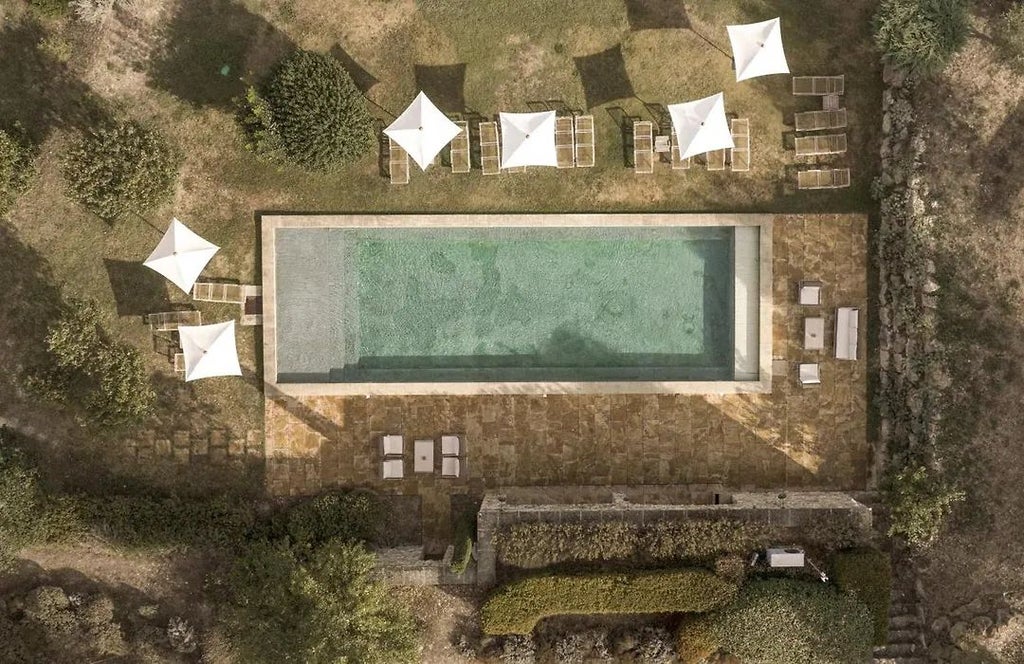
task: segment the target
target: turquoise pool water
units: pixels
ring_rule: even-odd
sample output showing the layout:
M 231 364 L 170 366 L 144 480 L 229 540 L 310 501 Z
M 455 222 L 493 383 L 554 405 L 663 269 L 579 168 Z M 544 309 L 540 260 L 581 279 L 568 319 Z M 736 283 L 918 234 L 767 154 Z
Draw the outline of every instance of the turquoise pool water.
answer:
M 431 228 L 427 229 L 281 228 L 276 235 L 278 382 L 413 382 L 655 380 L 731 380 L 733 362 L 733 227 L 585 228 Z

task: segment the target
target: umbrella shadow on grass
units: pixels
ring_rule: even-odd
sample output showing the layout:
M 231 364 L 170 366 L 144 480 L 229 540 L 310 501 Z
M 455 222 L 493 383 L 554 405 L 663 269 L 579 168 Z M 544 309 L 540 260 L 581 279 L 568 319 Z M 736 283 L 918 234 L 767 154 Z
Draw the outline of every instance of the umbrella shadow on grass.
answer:
M 574 58 L 574 63 L 583 87 L 587 108 L 591 109 L 619 99 L 631 98 L 636 95 L 625 65 L 621 44 L 617 44 L 610 48 L 596 53 Z
M 417 88 L 425 93 L 430 99 L 442 112 L 450 114 L 461 114 L 467 110 L 465 95 L 466 63 L 461 63 L 446 65 L 414 65 L 414 74 Z
M 158 274 L 136 261 L 125 261 L 110 259 L 103 259 L 115 301 L 118 316 L 142 316 L 150 313 L 169 310 L 171 304 L 165 280 Z

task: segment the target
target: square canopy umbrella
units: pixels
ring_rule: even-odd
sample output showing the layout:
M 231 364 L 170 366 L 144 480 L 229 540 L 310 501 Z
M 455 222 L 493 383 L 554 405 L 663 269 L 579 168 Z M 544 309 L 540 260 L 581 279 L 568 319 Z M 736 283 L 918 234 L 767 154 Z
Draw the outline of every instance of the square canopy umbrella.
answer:
M 557 166 L 557 156 L 555 148 L 555 135 L 556 113 L 552 111 L 531 113 L 500 113 L 501 135 L 501 168 L 509 168 L 523 166 Z
M 724 98 L 722 92 L 708 97 L 691 102 L 669 105 L 668 108 L 680 147 L 681 159 L 715 150 L 735 147 L 724 109 Z
M 783 47 L 780 18 L 776 18 L 758 23 L 726 26 L 732 47 L 736 73 L 736 80 L 739 81 L 765 75 L 790 73 Z
M 236 347 L 234 320 L 222 323 L 196 326 L 179 326 L 178 330 L 184 357 L 186 382 L 202 378 L 218 376 L 241 376 Z
M 160 273 L 188 294 L 197 278 L 219 248 L 193 232 L 178 220 L 174 218 L 158 245 L 143 264 Z
M 383 132 L 404 148 L 423 171 L 427 168 L 437 155 L 460 131 L 459 127 L 441 112 L 424 93 L 420 92 L 407 109 Z

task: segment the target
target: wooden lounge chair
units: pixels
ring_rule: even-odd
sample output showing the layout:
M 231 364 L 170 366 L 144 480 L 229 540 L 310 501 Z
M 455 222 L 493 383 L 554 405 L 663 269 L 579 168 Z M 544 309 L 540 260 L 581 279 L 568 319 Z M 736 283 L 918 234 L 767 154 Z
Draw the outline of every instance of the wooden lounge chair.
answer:
M 409 180 L 410 169 L 409 164 L 409 156 L 406 150 L 389 137 L 389 176 L 391 184 L 407 184 Z
M 481 166 L 483 175 L 496 175 L 500 173 L 500 146 L 498 140 L 498 134 L 497 123 L 492 121 L 479 123 L 479 133 Z
M 798 189 L 827 189 L 844 188 L 850 186 L 850 171 L 847 167 L 842 169 L 817 169 L 798 172 Z
M 192 294 L 193 300 L 200 301 L 223 303 L 242 304 L 245 298 L 243 294 L 243 286 L 238 284 L 206 282 L 196 282 L 193 287 Z
M 835 337 L 835 358 L 843 360 L 857 360 L 857 355 L 859 319 L 859 309 L 851 307 L 841 307 L 837 309 Z
M 634 171 L 637 173 L 653 173 L 654 161 L 653 136 L 653 123 L 649 121 L 635 121 L 633 127 L 633 149 Z
M 194 310 L 184 310 L 182 311 L 177 311 L 153 313 L 146 316 L 146 321 L 153 332 L 160 332 L 177 331 L 178 327 L 182 325 L 189 326 L 201 325 L 201 312 Z
M 471 171 L 470 152 L 470 144 L 468 122 L 464 121 L 455 121 L 461 132 L 450 142 L 450 160 L 452 173 L 467 173 Z
M 847 150 L 847 139 L 846 134 L 830 134 L 826 135 L 819 135 L 799 137 L 795 138 L 795 149 L 797 157 L 804 157 L 835 154 L 844 154 Z
M 731 119 L 731 132 L 735 147 L 731 149 L 731 170 L 735 172 L 745 172 L 750 170 L 750 142 L 749 119 Z
M 846 109 L 840 109 L 833 111 L 815 111 L 799 112 L 794 115 L 796 131 L 800 132 L 815 131 L 829 129 L 838 129 L 847 127 L 847 116 Z
M 570 116 L 558 116 L 555 122 L 555 149 L 558 169 L 574 168 L 575 163 L 575 150 L 573 130 L 573 118 Z
M 574 117 L 575 167 L 593 167 L 595 163 L 595 152 L 594 121 L 592 115 L 579 115 Z
M 820 368 L 818 363 L 802 363 L 798 365 L 798 378 L 801 385 L 805 387 L 817 385 L 821 385 L 820 372 Z
M 836 76 L 794 76 L 792 80 L 792 90 L 794 95 L 801 96 L 810 96 L 839 95 L 844 94 L 844 75 Z
M 672 146 L 671 151 L 671 165 L 672 169 L 679 170 L 689 169 L 691 165 L 691 157 L 682 158 L 682 151 L 674 128 L 671 133 L 671 142 Z
M 705 158 L 707 169 L 709 171 L 723 171 L 726 167 L 726 149 L 713 150 L 706 153 Z

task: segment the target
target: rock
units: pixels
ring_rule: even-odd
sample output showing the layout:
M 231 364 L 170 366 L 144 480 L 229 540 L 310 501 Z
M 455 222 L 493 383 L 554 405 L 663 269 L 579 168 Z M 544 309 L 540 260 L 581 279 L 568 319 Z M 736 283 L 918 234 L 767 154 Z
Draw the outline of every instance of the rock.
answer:
M 883 80 L 885 84 L 894 88 L 899 88 L 903 86 L 906 81 L 906 74 L 901 70 L 887 63 L 883 67 Z
M 984 611 L 984 603 L 981 598 L 975 598 L 974 600 L 960 607 L 953 612 L 954 615 L 960 618 L 969 618 L 981 613 Z
M 885 112 L 891 105 L 893 101 L 893 92 L 890 88 L 883 91 L 882 102 L 882 108 Z
M 611 649 L 613 653 L 620 656 L 635 649 L 638 645 L 638 641 L 635 633 L 630 630 L 623 630 L 615 634 L 611 642 Z
M 974 618 L 971 622 L 972 628 L 981 634 L 989 636 L 994 623 L 992 619 L 985 615 L 981 615 Z
M 949 638 L 955 643 L 959 641 L 970 629 L 970 625 L 966 622 L 962 621 L 958 621 L 949 629 Z
M 931 623 L 931 630 L 936 633 L 942 633 L 947 631 L 950 627 L 950 621 L 948 617 L 943 616 L 936 619 Z
M 884 112 L 882 119 L 882 133 L 887 136 L 891 133 L 892 127 L 892 120 L 890 112 Z
M 935 292 L 939 290 L 940 288 L 939 284 L 932 278 L 929 277 L 923 286 L 923 290 L 926 294 L 930 294 Z

